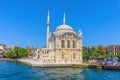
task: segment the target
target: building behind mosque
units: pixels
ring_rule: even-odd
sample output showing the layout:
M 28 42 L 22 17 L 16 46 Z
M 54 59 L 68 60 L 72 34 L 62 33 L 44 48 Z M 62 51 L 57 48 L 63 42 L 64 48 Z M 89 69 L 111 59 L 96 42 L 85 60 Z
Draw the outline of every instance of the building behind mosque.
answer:
M 48 11 L 47 24 L 47 34 L 46 43 L 46 47 L 44 48 L 37 49 L 35 53 L 33 58 L 42 63 L 52 63 L 65 64 L 69 63 L 67 64 L 81 64 L 79 63 L 83 62 L 82 55 L 82 32 L 80 31 L 78 31 L 78 33 L 75 32 L 72 27 L 66 24 L 66 20 L 65 13 L 63 19 L 63 24 L 57 27 L 54 32 L 50 33 L 49 31 L 50 27 L 50 15 Z

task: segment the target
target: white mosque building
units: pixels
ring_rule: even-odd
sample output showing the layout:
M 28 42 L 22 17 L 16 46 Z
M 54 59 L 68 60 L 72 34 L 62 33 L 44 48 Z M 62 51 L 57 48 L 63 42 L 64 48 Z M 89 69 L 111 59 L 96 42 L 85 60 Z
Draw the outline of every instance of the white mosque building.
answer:
M 83 62 L 82 55 L 82 32 L 80 31 L 78 31 L 78 33 L 74 31 L 74 29 L 70 26 L 66 24 L 66 17 L 64 13 L 63 20 L 63 24 L 57 27 L 54 32 L 50 33 L 49 30 L 50 32 L 50 14 L 48 10 L 47 25 L 47 33 L 46 37 L 47 35 L 46 42 L 46 47 L 44 48 L 37 49 L 35 53 L 36 53 L 34 57 L 34 60 L 36 60 L 40 62 L 41 63 L 50 63 L 54 64 L 52 63 L 63 64 L 79 64 Z

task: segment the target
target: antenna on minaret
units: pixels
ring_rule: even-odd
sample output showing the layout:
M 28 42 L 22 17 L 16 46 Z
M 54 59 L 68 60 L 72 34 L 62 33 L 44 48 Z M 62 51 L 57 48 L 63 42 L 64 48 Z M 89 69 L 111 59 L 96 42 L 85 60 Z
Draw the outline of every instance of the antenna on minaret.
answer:
M 66 24 L 66 17 L 64 12 L 63 20 L 63 24 Z

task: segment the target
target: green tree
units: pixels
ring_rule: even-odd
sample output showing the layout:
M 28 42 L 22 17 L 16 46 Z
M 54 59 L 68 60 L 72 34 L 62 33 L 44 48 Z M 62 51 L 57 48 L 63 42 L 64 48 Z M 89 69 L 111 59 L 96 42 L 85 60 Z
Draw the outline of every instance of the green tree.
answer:
M 106 49 L 102 46 L 98 46 L 96 52 L 99 53 L 100 53 L 102 59 L 103 57 L 104 59 L 104 54 L 106 53 Z
M 104 56 L 104 58 L 111 58 L 111 55 L 109 53 L 105 53 Z
M 104 47 L 102 46 L 98 46 L 97 48 L 93 47 L 91 48 L 83 47 L 83 56 L 84 62 L 85 60 L 94 59 L 99 59 L 101 55 L 105 54 L 105 52 L 106 52 Z
M 96 58 L 95 54 L 96 56 L 96 48 L 92 47 L 93 48 L 89 48 L 89 52 L 90 56 L 89 54 L 90 59 L 95 59 Z
M 18 56 L 19 58 L 23 58 L 28 57 L 28 50 L 24 48 L 19 48 L 18 51 Z
M 15 49 L 7 53 L 6 56 L 8 58 L 23 58 L 28 57 L 28 50 L 24 48 L 16 47 L 15 48 Z
M 120 52 L 118 52 L 116 56 L 119 60 L 120 58 Z
M 88 52 L 89 52 L 89 49 L 85 47 L 83 47 L 83 57 L 84 61 L 88 60 L 90 55 Z
M 6 54 L 7 59 L 8 58 L 16 58 L 17 56 L 14 50 L 11 51 Z
M 95 47 L 89 48 L 84 47 L 83 50 L 83 58 L 85 62 L 85 60 L 94 59 L 98 59 L 100 54 L 96 52 L 96 48 Z
M 32 54 L 33 48 L 27 48 L 28 52 L 28 56 L 30 56 Z

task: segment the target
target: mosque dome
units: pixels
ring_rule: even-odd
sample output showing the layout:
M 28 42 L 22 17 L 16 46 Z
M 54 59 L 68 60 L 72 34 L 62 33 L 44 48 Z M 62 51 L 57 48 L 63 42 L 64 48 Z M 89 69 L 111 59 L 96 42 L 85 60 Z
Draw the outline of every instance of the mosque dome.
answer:
M 61 24 L 63 25 L 58 26 L 54 32 L 55 35 L 61 35 L 65 33 L 72 33 L 76 34 L 77 33 L 73 30 L 71 26 L 65 24 Z
M 73 30 L 72 27 L 71 27 L 68 25 L 64 24 L 59 26 L 55 29 L 58 30 Z
M 55 31 L 54 32 L 55 35 L 61 35 L 65 33 L 72 33 L 76 34 L 74 30 L 73 31 L 72 27 L 66 24 L 66 20 L 65 13 L 63 19 L 63 24 L 57 27 Z

